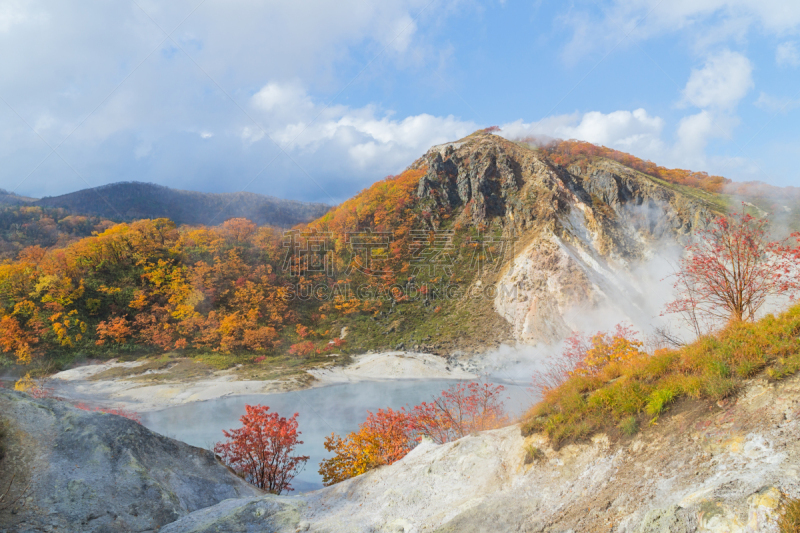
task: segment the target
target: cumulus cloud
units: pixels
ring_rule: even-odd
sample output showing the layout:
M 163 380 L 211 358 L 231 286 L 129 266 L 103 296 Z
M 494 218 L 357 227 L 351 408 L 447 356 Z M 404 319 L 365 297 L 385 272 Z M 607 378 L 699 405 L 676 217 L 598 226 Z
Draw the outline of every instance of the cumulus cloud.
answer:
M 645 159 L 649 159 L 663 165 L 727 174 L 736 171 L 752 178 L 757 171 L 750 162 L 741 158 L 721 157 L 707 157 L 706 150 L 708 143 L 715 138 L 728 138 L 738 123 L 738 119 L 732 115 L 711 110 L 705 110 L 683 117 L 678 123 L 673 141 L 664 138 L 665 121 L 660 117 L 651 115 L 644 108 L 631 111 L 622 110 L 606 113 L 596 111 L 549 117 L 537 122 L 527 123 L 521 120 L 502 125 L 500 134 L 509 139 L 522 139 L 528 137 L 544 137 L 581 140 L 624 151 Z
M 440 0 L 435 5 L 437 20 L 429 17 L 430 0 L 310 0 L 303 2 L 255 2 L 240 0 L 106 2 L 102 0 L 8 0 L 0 3 L 0 49 L 15 50 L 0 61 L 0 94 L 15 110 L 0 109 L 0 154 L 4 155 L 0 186 L 13 190 L 22 181 L 21 193 L 52 195 L 120 179 L 147 180 L 185 188 L 224 190 L 247 185 L 255 174 L 260 178 L 252 185 L 257 191 L 302 198 L 302 190 L 284 188 L 282 177 L 313 174 L 319 182 L 335 179 L 331 172 L 345 174 L 349 189 L 339 187 L 333 194 L 337 200 L 372 181 L 379 172 L 401 170 L 400 161 L 411 162 L 405 147 L 419 148 L 426 142 L 463 133 L 465 125 L 455 118 L 421 115 L 400 119 L 376 108 L 333 106 L 287 151 L 318 147 L 320 160 L 303 160 L 304 172 L 284 157 L 259 174 L 278 152 L 262 143 L 265 131 L 283 143 L 310 124 L 316 113 L 360 72 L 367 58 L 380 57 L 363 76 L 375 76 L 389 68 L 423 67 L 439 58 L 432 50 L 429 28 L 451 14 L 459 0 Z M 69 165 L 49 154 L 50 146 L 57 146 Z M 397 148 L 399 153 L 382 161 L 380 153 Z M 332 184 L 324 187 L 332 192 L 339 186 Z M 315 199 L 332 201 L 330 194 Z M 374 170 L 363 167 L 375 162 Z M 407 138 L 418 135 L 418 143 Z
M 752 73 L 753 67 L 748 58 L 741 54 L 729 50 L 725 50 L 709 57 L 701 69 L 693 69 L 683 92 L 683 102 L 701 108 L 709 108 L 728 109 L 734 107 L 753 87 Z
M 784 42 L 777 46 L 776 51 L 776 62 L 779 66 L 788 67 L 795 67 L 800 66 L 800 53 L 795 42 Z
M 717 138 L 729 138 L 734 128 L 738 125 L 739 121 L 736 117 L 724 114 L 719 114 L 704 110 L 696 114 L 687 116 L 680 120 L 677 130 L 677 142 L 676 149 L 683 154 L 683 161 L 691 165 L 703 165 L 705 161 L 705 149 L 710 140 Z
M 316 153 L 335 147 L 357 168 L 389 173 L 400 170 L 433 145 L 453 140 L 464 136 L 479 128 L 474 122 L 460 120 L 452 116 L 440 117 L 424 114 L 395 119 L 392 112 L 381 112 L 375 105 L 356 108 L 340 105 L 327 106 L 316 102 L 296 83 L 282 84 L 272 81 L 251 97 L 251 105 L 263 125 L 257 130 L 249 126 L 242 129 L 242 139 L 249 143 L 260 141 L 267 135 L 284 149 L 302 153 Z
M 502 134 L 510 138 L 522 138 L 528 136 L 545 135 L 557 138 L 581 140 L 639 154 L 645 157 L 652 157 L 662 152 L 664 147 L 660 138 L 665 122 L 659 117 L 649 115 L 645 109 L 640 108 L 633 111 L 621 110 L 605 114 L 594 110 L 583 114 L 562 115 L 548 118 L 538 122 L 526 123 L 520 120 L 502 126 Z

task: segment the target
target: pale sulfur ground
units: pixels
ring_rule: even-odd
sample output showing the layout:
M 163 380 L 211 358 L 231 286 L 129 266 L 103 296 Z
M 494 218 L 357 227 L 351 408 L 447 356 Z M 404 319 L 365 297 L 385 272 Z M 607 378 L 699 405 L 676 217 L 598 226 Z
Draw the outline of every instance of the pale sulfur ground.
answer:
M 123 369 L 135 371 L 135 367 L 145 365 L 143 361 L 125 362 L 111 361 L 100 364 L 87 365 L 64 371 L 51 376 L 46 386 L 53 388 L 56 395 L 68 399 L 95 403 L 134 410 L 140 412 L 152 411 L 192 402 L 210 400 L 227 396 L 278 393 L 310 386 L 323 386 L 347 382 L 394 380 L 403 379 L 469 379 L 476 376 L 457 367 L 450 369 L 445 359 L 436 355 L 404 352 L 387 352 L 354 356 L 352 363 L 344 367 L 328 366 L 307 371 L 312 379 L 252 380 L 242 379 L 230 370 L 220 371 L 194 379 L 148 382 L 137 379 L 148 373 L 155 374 L 160 371 L 147 370 L 138 375 L 129 372 L 125 377 L 102 379 L 90 379 L 95 375 L 113 369 Z

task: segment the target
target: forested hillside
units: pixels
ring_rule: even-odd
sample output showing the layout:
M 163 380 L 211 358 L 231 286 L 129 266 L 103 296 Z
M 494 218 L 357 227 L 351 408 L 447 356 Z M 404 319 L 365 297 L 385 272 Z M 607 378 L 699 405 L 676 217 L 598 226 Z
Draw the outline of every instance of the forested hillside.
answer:
M 216 225 L 230 218 L 247 218 L 260 225 L 267 224 L 283 227 L 288 227 L 313 220 L 324 214 L 331 207 L 324 204 L 293 201 L 247 192 L 225 193 L 207 193 L 179 190 L 149 183 L 131 182 L 121 182 L 83 190 L 55 197 L 47 197 L 35 202 L 38 206 L 63 208 L 79 214 L 99 216 L 120 222 L 140 219 L 169 218 L 178 224 L 203 224 Z
M 457 142 L 433 148 L 404 172 L 380 181 L 311 223 L 286 230 L 237 216 L 215 225 L 179 224 L 168 218 L 151 218 L 115 224 L 100 217 L 69 215 L 68 211 L 27 206 L 8 207 L 0 216 L 5 259 L 0 266 L 0 344 L 5 362 L 66 361 L 75 356 L 173 351 L 230 354 L 256 362 L 275 356 L 303 359 L 334 352 L 403 347 L 438 353 L 484 350 L 503 341 L 556 342 L 577 327 L 568 311 L 578 305 L 591 309 L 610 305 L 622 317 L 643 314 L 636 297 L 641 289 L 625 269 L 648 256 L 652 244 L 689 235 L 712 215 L 726 211 L 733 198 L 716 193 L 726 180 L 683 171 L 669 171 L 618 152 L 571 142 L 542 146 L 511 142 L 482 131 Z M 105 212 L 101 202 L 79 195 L 72 207 Z M 140 184 L 126 184 L 129 205 L 141 207 Z
M 111 221 L 94 216 L 74 215 L 67 210 L 55 208 L 45 208 L 29 205 L 8 205 L 0 207 L 0 260 L 13 260 L 25 247 L 37 245 L 47 248 L 65 246 L 71 242 L 104 230 L 115 224 Z

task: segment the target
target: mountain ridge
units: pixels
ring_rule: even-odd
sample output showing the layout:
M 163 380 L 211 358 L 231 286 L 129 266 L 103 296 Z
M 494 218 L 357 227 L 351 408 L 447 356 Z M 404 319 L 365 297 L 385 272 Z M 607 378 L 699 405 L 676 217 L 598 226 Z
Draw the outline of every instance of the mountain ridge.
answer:
M 209 193 L 171 188 L 163 185 L 136 181 L 123 181 L 80 190 L 62 195 L 36 199 L 19 196 L 11 193 L 0 194 L 0 204 L 64 208 L 75 214 L 98 216 L 119 222 L 150 218 L 169 218 L 178 224 L 203 225 L 219 224 L 230 218 L 247 218 L 260 225 L 269 225 L 288 227 L 318 218 L 331 208 L 326 204 L 287 200 L 251 192 Z

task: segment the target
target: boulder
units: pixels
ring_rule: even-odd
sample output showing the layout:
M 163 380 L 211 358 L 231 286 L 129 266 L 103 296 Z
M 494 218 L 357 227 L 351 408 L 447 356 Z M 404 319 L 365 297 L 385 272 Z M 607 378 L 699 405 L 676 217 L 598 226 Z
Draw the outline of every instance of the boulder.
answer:
M 127 532 L 153 531 L 194 511 L 214 505 L 226 499 L 254 497 L 264 493 L 245 482 L 216 460 L 213 453 L 154 433 L 136 422 L 120 416 L 78 409 L 65 402 L 52 399 L 34 399 L 22 393 L 0 389 L 0 416 L 5 427 L 5 456 L 0 463 L 0 495 L 8 489 L 8 493 L 0 505 L 0 531 L 17 532 L 38 531 Z

